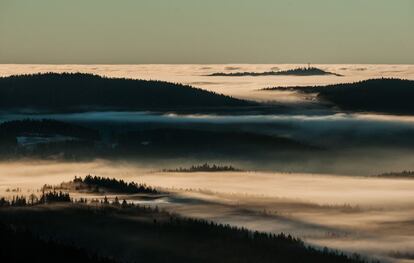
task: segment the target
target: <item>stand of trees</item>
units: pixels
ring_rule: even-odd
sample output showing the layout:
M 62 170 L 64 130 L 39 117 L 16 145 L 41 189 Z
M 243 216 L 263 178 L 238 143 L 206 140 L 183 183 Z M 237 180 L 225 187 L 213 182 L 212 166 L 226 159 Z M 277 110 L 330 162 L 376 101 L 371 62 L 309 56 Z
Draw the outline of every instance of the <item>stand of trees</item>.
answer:
M 160 192 L 156 190 L 156 189 L 145 184 L 140 184 L 133 182 L 126 182 L 122 179 L 120 180 L 113 178 L 108 178 L 96 176 L 87 175 L 83 180 L 81 177 L 76 177 L 72 182 L 76 190 L 82 190 L 99 191 L 101 190 L 118 193 L 132 194 L 136 194 L 140 193 L 145 194 L 159 194 Z
M 69 193 L 65 193 L 61 191 L 58 192 L 54 191 L 50 191 L 52 192 L 43 193 L 39 200 L 39 203 L 46 203 L 65 202 L 71 202 L 71 199 Z
M 207 164 L 209 163 L 205 163 L 201 165 L 194 165 L 189 168 L 182 168 L 182 167 L 175 169 L 164 169 L 161 171 L 166 172 L 228 172 L 243 171 L 232 166 L 222 165 L 224 166 L 213 164 L 214 165 Z

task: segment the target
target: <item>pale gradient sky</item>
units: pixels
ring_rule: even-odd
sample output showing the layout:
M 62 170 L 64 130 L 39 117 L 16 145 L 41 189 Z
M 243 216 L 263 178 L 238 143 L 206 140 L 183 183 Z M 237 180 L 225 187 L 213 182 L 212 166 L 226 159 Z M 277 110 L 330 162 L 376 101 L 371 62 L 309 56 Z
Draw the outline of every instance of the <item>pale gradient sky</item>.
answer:
M 223 0 L 68 0 L 0 0 L 0 63 L 34 63 L 123 64 L 158 63 L 365 63 L 414 63 L 414 0 Z

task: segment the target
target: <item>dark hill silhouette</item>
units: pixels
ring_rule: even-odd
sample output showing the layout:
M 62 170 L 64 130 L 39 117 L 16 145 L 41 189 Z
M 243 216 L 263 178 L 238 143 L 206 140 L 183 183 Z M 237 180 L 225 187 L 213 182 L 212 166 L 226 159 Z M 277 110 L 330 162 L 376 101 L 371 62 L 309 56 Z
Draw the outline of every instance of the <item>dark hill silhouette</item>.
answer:
M 237 99 L 227 96 L 184 85 L 158 81 L 106 78 L 91 74 L 75 73 L 47 73 L 41 74 L 12 76 L 0 78 L 0 109 L 27 109 L 51 111 L 96 110 L 172 110 L 194 108 L 239 107 L 257 105 L 255 103 Z
M 78 262 L 113 262 L 105 259 L 107 258 L 121 262 L 200 262 L 204 263 L 213 262 L 260 262 L 264 263 L 277 262 L 285 263 L 313 262 L 361 263 L 369 262 L 357 254 L 350 256 L 327 248 L 319 249 L 308 246 L 301 240 L 285 234 L 269 234 L 196 219 L 185 218 L 154 208 L 141 206 L 126 202 L 109 202 L 105 200 L 101 203 L 88 204 L 80 203 L 67 203 L 51 209 L 50 205 L 28 205 L 20 207 L 0 206 L 0 258 L 5 262 Z M 33 233 L 37 233 L 40 238 L 33 238 Z M 55 261 L 50 261 L 53 254 Z
M 0 124 L 0 138 L 5 137 L 13 137 L 26 135 L 49 136 L 58 135 L 67 136 L 85 139 L 90 140 L 99 140 L 99 132 L 95 130 L 82 126 L 54 120 L 48 119 L 36 120 L 28 119 L 23 120 L 18 120 L 8 121 Z
M 297 151 L 308 152 L 318 150 L 318 148 L 287 138 L 269 135 L 238 131 L 207 131 L 195 129 L 167 128 L 161 128 L 138 131 L 133 131 L 118 135 L 118 150 L 125 154 L 138 153 L 145 155 L 170 156 L 186 156 L 196 154 L 206 155 L 211 154 L 215 155 L 220 154 L 229 154 L 236 156 L 252 153 L 256 156 L 266 153 L 292 151 Z
M 414 95 L 414 81 L 410 80 L 380 78 L 382 79 L 372 79 L 353 83 L 339 84 L 323 86 L 297 87 L 283 88 L 279 87 L 263 89 L 266 90 L 292 90 L 307 93 L 317 93 L 319 98 L 332 103 L 344 110 L 355 111 L 360 111 L 375 112 L 395 114 L 414 114 L 414 105 L 413 101 Z
M 77 124 L 45 119 L 41 120 L 26 119 L 6 122 L 0 124 L 0 158 L 11 158 L 32 157 L 50 159 L 87 160 L 91 158 L 105 158 L 168 157 L 187 156 L 195 154 L 199 157 L 210 157 L 218 155 L 230 155 L 234 157 L 250 156 L 257 158 L 271 154 L 283 154 L 289 152 L 310 152 L 322 150 L 317 147 L 288 138 L 275 135 L 259 134 L 252 132 L 232 130 L 208 129 L 193 127 L 160 126 L 146 127 L 145 125 L 133 128 L 129 127 L 126 131 L 123 127 L 118 127 L 105 134 L 105 127 L 88 127 L 87 123 Z
M 310 67 L 306 68 L 299 68 L 282 71 L 278 71 L 256 72 L 237 72 L 227 73 L 221 72 L 213 73 L 207 76 L 232 76 L 236 77 L 243 76 L 310 76 L 325 75 L 329 75 L 342 76 L 342 75 L 330 72 L 325 71 L 321 69 L 314 67 Z
M 26 120 L 20 120 L 8 121 L 0 124 L 0 158 L 10 158 L 28 156 L 35 156 L 45 158 L 58 155 L 62 155 L 69 158 L 80 158 L 86 154 L 91 154 L 95 152 L 96 143 L 101 141 L 100 131 L 80 125 L 47 119 L 39 120 L 24 119 Z

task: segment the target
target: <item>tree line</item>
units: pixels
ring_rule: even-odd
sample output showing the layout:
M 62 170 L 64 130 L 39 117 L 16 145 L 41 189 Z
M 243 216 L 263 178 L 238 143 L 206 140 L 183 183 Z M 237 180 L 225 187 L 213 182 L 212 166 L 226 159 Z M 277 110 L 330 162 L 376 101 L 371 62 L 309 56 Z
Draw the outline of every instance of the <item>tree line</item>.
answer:
M 55 191 L 50 191 L 48 192 L 43 192 L 40 197 L 38 197 L 34 194 L 29 195 L 28 197 L 21 195 L 22 196 L 17 195 L 12 197 L 11 199 L 6 199 L 5 197 L 1 197 L 0 200 L 0 207 L 9 206 L 15 207 L 33 205 L 46 204 L 51 203 L 68 202 L 72 202 L 72 198 L 71 200 L 69 193 L 67 193 L 60 191 L 59 192 Z

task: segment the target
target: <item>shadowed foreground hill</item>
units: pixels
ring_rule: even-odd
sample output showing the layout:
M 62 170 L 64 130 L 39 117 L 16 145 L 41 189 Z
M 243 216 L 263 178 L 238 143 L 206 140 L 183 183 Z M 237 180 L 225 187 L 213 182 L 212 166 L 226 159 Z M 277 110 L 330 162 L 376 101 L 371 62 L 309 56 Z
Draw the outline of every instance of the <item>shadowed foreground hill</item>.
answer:
M 251 102 L 240 100 L 227 96 L 184 85 L 158 81 L 106 78 L 95 75 L 78 73 L 73 74 L 69 73 L 49 73 L 43 74 L 13 76 L 0 78 L 0 109 L 26 109 L 51 111 L 56 110 L 62 111 L 83 110 L 176 110 L 192 108 L 201 109 L 250 106 L 255 105 Z
M 357 256 L 351 257 L 325 249 L 319 250 L 306 246 L 302 241 L 283 234 L 275 235 L 249 231 L 199 220 L 182 218 L 171 214 L 154 209 L 125 204 L 111 205 L 86 205 L 69 203 L 64 204 L 18 207 L 8 207 L 0 208 L 0 223 L 13 229 L 26 229 L 40 237 L 39 240 L 34 239 L 32 244 L 26 242 L 24 238 L 17 237 L 6 228 L 0 228 L 0 258 L 22 258 L 21 262 L 27 262 L 28 258 L 25 251 L 33 253 L 31 257 L 38 258 L 45 253 L 44 245 L 42 240 L 54 240 L 63 244 L 71 244 L 71 247 L 63 247 L 50 242 L 46 247 L 58 247 L 53 253 L 63 252 L 56 256 L 56 262 L 60 262 L 59 257 L 67 257 L 66 253 L 70 252 L 74 260 L 87 250 L 91 254 L 84 254 L 85 259 L 97 254 L 123 262 L 262 262 L 277 262 L 284 263 L 315 262 L 360 263 L 365 262 Z M 12 250 L 4 250 L 10 241 L 1 238 L 5 232 L 14 240 L 21 240 L 21 243 L 11 247 L 21 249 L 20 253 Z M 102 262 L 97 260 L 80 262 Z M 39 250 L 30 248 L 39 246 Z
M 414 114 L 414 105 L 413 101 L 414 95 L 414 81 L 410 80 L 394 79 L 374 79 L 353 83 L 341 84 L 322 86 L 299 87 L 285 88 L 278 87 L 274 88 L 268 88 L 263 90 L 292 90 L 307 93 L 317 93 L 319 98 L 326 101 L 331 102 L 343 110 L 375 112 L 397 114 Z
M 0 224 L 0 257 L 3 262 L 16 262 L 14 263 L 34 262 L 53 263 L 51 262 L 70 263 L 76 262 L 79 263 L 115 263 L 117 262 L 106 258 L 100 257 L 90 252 L 72 245 L 62 243 L 57 241 L 40 239 L 38 236 L 34 235 L 28 231 L 7 226 L 7 225 Z

